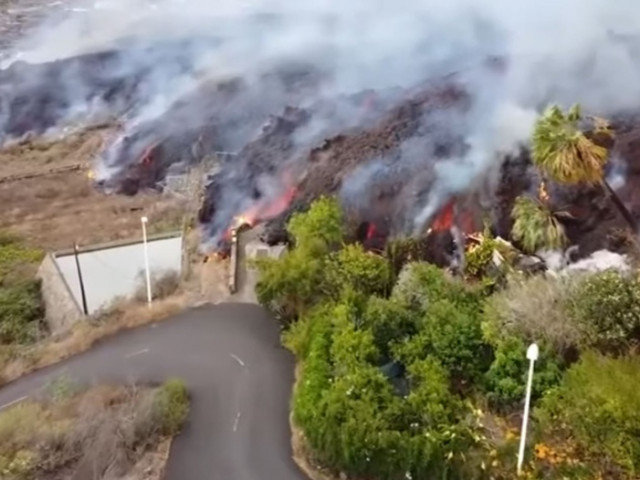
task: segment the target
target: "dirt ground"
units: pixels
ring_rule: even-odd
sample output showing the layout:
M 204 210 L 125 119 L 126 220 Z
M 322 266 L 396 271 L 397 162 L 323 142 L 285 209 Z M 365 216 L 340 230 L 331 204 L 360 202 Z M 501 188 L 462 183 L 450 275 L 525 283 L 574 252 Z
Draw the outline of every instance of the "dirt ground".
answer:
M 32 245 L 48 250 L 68 248 L 75 242 L 84 245 L 140 236 L 140 217 L 146 215 L 149 219 L 150 233 L 180 229 L 184 208 L 180 199 L 154 192 L 142 193 L 134 197 L 107 195 L 94 189 L 88 176 L 91 160 L 102 144 L 106 130 L 95 129 L 87 132 L 71 135 L 63 140 L 49 142 L 36 140 L 0 150 L 0 203 L 2 207 L 0 217 L 0 230 L 7 230 L 21 236 Z M 39 176 L 25 178 L 34 174 Z

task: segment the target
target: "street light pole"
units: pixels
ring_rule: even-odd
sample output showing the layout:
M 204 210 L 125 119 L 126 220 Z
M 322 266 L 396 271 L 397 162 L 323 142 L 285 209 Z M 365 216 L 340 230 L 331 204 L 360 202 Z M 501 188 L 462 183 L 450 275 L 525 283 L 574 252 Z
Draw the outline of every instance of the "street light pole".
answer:
M 147 293 L 147 303 L 150 308 L 152 300 L 151 289 L 151 285 L 149 264 L 148 247 L 146 227 L 147 221 L 148 223 L 148 218 L 145 216 L 141 218 L 143 237 L 144 256 L 145 264 L 146 285 Z
M 534 369 L 534 364 L 539 355 L 539 347 L 534 343 L 528 347 L 526 355 L 530 362 L 526 390 L 525 404 L 520 441 L 517 465 L 517 474 L 520 475 L 522 471 L 522 466 L 524 458 L 524 452 L 526 440 L 530 403 L 532 384 L 532 380 Z

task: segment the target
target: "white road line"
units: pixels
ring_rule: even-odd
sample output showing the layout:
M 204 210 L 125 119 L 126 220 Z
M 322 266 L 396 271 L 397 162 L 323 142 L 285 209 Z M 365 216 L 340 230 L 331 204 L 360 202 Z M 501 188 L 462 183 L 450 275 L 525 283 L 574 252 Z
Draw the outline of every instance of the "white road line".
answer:
M 129 358 L 149 352 L 149 348 L 147 348 L 134 352 L 130 353 L 124 356 L 124 358 Z
M 234 422 L 233 429 L 234 433 L 235 432 L 237 431 L 240 418 L 241 414 L 239 411 L 236 415 Z
M 0 406 L 0 410 L 2 410 L 18 403 L 28 398 L 28 396 L 24 396 L 6 404 Z
M 232 353 L 230 355 L 233 359 L 237 361 L 239 365 L 241 365 L 243 368 L 245 365 L 245 363 L 236 355 Z

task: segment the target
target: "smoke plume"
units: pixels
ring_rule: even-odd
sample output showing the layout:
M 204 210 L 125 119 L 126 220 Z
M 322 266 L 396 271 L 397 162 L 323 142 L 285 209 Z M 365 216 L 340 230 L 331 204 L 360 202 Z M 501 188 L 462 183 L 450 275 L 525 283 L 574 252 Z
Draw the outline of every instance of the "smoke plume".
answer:
M 409 178 L 425 170 L 432 172 L 429 191 L 415 196 L 415 204 L 409 206 L 414 229 L 420 230 L 441 205 L 443 198 L 466 188 L 472 180 L 495 164 L 498 155 L 514 151 L 527 141 L 535 116 L 550 101 L 566 106 L 579 101 L 585 109 L 605 116 L 640 108 L 640 3 L 636 0 L 542 0 L 483 0 L 399 0 L 394 2 L 370 0 L 296 2 L 289 0 L 162 0 L 133 3 L 129 0 L 103 0 L 82 11 L 72 11 L 47 23 L 15 47 L 13 58 L 28 62 L 47 62 L 93 52 L 119 51 L 112 71 L 142 78 L 132 94 L 136 97 L 124 127 L 125 135 L 135 143 L 135 134 L 175 110 L 177 102 L 206 82 L 219 83 L 233 78 L 242 81 L 242 94 L 231 109 L 249 111 L 259 121 L 291 104 L 305 108 L 327 98 L 339 98 L 365 91 L 410 91 L 433 81 L 454 78 L 473 98 L 467 110 L 423 118 L 424 126 L 440 134 L 462 139 L 463 148 L 444 154 L 438 153 L 435 139 L 409 139 L 392 161 L 378 158 L 346 179 L 342 195 L 351 198 L 384 173 L 409 172 Z M 309 147 L 338 124 L 355 129 L 368 120 L 346 107 L 336 109 L 332 115 L 317 115 L 297 135 L 298 148 Z M 64 77 L 64 104 L 80 111 L 96 99 L 87 93 L 87 77 L 69 72 Z M 265 80 L 265 74 L 293 64 L 313 74 L 313 88 L 297 88 L 292 94 L 289 81 Z M 182 131 L 211 118 L 206 114 L 215 107 L 209 104 L 177 114 L 167 128 Z M 238 151 L 260 133 L 259 124 L 243 123 L 238 115 L 224 111 L 221 122 L 227 117 L 246 128 L 237 130 L 231 147 Z M 117 175 L 123 139 L 106 157 L 105 176 Z

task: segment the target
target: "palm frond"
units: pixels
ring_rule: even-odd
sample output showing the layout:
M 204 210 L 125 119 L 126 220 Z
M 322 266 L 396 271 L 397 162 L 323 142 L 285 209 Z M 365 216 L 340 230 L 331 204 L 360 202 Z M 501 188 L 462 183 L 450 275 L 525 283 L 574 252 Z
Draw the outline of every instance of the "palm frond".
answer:
M 511 233 L 513 239 L 521 244 L 525 251 L 532 253 L 543 248 L 554 249 L 559 248 L 565 245 L 567 241 L 565 230 L 562 225 L 551 210 L 537 200 L 527 197 L 521 196 L 516 199 L 512 212 L 512 216 L 514 223 Z
M 554 180 L 563 183 L 597 183 L 603 179 L 603 168 L 608 158 L 608 151 L 587 138 L 578 127 L 581 116 L 579 106 L 572 107 L 567 115 L 557 106 L 553 105 L 537 120 L 534 130 L 532 141 L 532 154 L 534 163 L 550 177 Z

